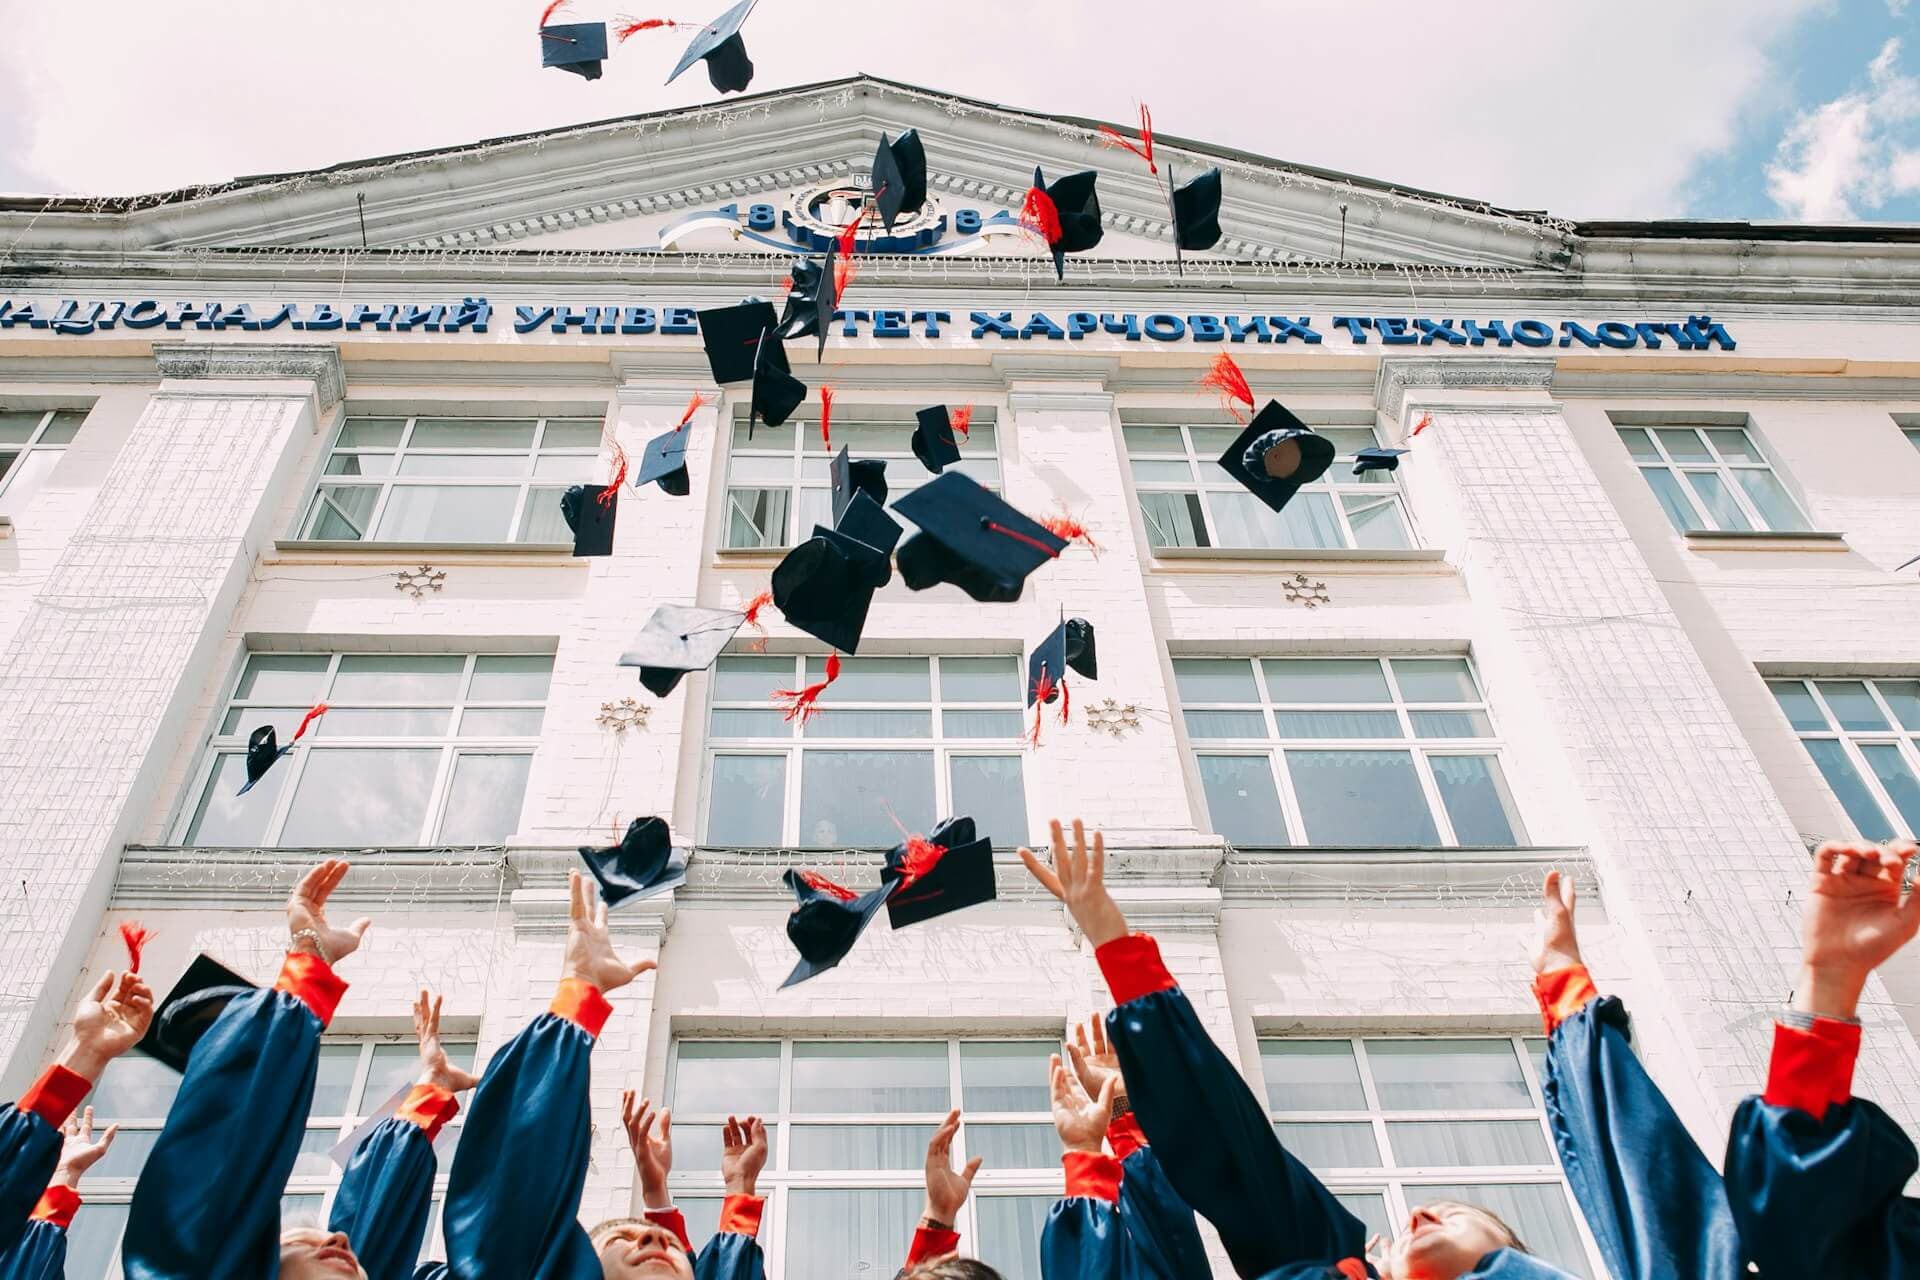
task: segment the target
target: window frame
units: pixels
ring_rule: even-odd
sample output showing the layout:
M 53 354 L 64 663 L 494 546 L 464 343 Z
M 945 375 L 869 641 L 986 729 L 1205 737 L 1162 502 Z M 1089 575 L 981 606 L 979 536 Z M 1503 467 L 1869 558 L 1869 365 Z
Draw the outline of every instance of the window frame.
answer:
M 1694 524 L 1675 531 L 1681 534 L 1806 533 L 1814 528 L 1804 504 L 1794 491 L 1750 422 L 1738 424 L 1690 422 L 1652 424 L 1615 422 L 1616 436 L 1671 525 L 1674 517 L 1661 496 L 1661 492 L 1646 475 L 1651 471 L 1665 471 L 1693 514 Z M 1754 503 L 1735 476 L 1740 471 L 1761 471 L 1770 474 L 1787 502 L 1802 523 L 1800 528 L 1775 528 Z M 1746 529 L 1722 529 L 1689 479 L 1688 473 L 1713 473 L 1749 525 Z M 1660 434 L 1664 431 L 1691 431 L 1708 453 L 1710 461 L 1675 459 Z M 1712 432 L 1738 431 L 1761 460 L 1728 459 L 1712 438 Z M 1626 436 L 1637 431 L 1655 449 L 1656 459 L 1646 459 L 1635 453 Z
M 1803 729 L 1793 726 L 1784 708 L 1779 708 L 1823 786 L 1861 838 L 1876 841 L 1920 836 L 1920 823 L 1912 822 L 1891 797 L 1861 747 L 1892 745 L 1915 778 L 1920 781 L 1920 727 L 1907 728 L 1880 687 L 1882 681 L 1920 681 L 1920 676 L 1873 676 L 1838 674 L 1825 676 L 1796 676 L 1766 675 L 1765 680 L 1778 705 L 1776 685 L 1797 685 L 1811 698 L 1827 721 L 1823 729 Z M 1857 780 L 1888 822 L 1889 835 L 1875 836 L 1864 833 L 1806 745 L 1811 741 L 1837 741 Z M 1820 685 L 1837 683 L 1862 684 L 1887 725 L 1879 729 L 1847 729 Z
M 37 454 L 64 454 L 78 434 L 91 409 L 54 408 L 39 411 L 39 420 L 23 442 L 0 442 L 0 454 L 14 454 L 13 458 L 0 473 L 0 508 L 8 505 L 8 495 L 23 472 L 31 456 Z M 66 439 L 46 444 L 45 437 L 56 425 L 65 426 L 63 418 L 72 417 L 73 432 Z M 0 404 L 0 410 L 23 415 L 36 412 L 32 409 L 7 410 Z M 57 467 L 60 460 L 56 457 L 53 467 Z

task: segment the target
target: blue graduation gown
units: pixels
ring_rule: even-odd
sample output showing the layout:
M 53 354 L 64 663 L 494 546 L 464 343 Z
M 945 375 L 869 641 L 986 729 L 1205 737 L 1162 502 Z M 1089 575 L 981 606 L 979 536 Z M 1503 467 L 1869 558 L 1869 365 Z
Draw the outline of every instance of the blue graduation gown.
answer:
M 56 1065 L 45 1071 L 17 1104 L 0 1105 L 0 1251 L 10 1248 L 27 1231 L 30 1216 L 54 1173 L 64 1140 L 59 1127 L 91 1086 L 89 1081 Z
M 1209 1275 L 1210 1267 L 1193 1210 L 1173 1187 L 1150 1144 L 1144 1142 L 1121 1161 L 1122 1175 L 1117 1213 L 1141 1275 L 1162 1280 L 1178 1280 Z
M 67 1227 L 36 1218 L 29 1222 L 20 1238 L 0 1256 L 0 1280 L 63 1280 L 67 1251 Z
M 345 1233 L 369 1280 L 407 1280 L 414 1277 L 432 1209 L 432 1185 L 438 1168 L 430 1135 L 416 1122 L 398 1114 L 379 1123 L 355 1150 L 345 1170 L 329 1217 L 329 1230 Z

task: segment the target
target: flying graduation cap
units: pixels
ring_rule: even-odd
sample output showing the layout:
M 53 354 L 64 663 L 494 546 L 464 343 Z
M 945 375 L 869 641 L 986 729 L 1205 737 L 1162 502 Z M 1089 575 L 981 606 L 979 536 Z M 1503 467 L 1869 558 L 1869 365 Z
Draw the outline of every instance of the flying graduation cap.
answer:
M 961 472 L 946 472 L 893 503 L 891 508 L 914 522 L 920 530 L 901 545 L 897 558 L 902 576 L 910 590 L 921 591 L 942 582 L 954 583 L 974 599 L 988 604 L 1019 600 L 1026 577 L 1061 554 L 1070 541 L 1015 509 Z
M 783 877 L 796 896 L 796 907 L 787 920 L 786 931 L 801 958 L 779 989 L 786 989 L 834 968 L 848 955 L 877 912 L 899 888 L 900 880 L 883 880 L 880 886 L 861 896 L 815 872 L 789 868 Z
M 917 423 L 911 442 L 912 452 L 929 471 L 937 475 L 947 466 L 959 462 L 961 455 L 955 433 L 966 434 L 956 423 L 955 416 L 945 404 L 917 411 Z M 971 406 L 965 406 L 966 417 L 971 418 Z
M 326 713 L 328 706 L 324 702 L 315 705 L 305 713 L 289 743 L 283 747 L 277 743 L 276 731 L 271 724 L 258 727 L 250 733 L 245 762 L 246 780 L 236 794 L 242 796 L 248 793 L 279 759 L 291 753 L 296 743 L 305 735 L 314 720 Z
M 207 955 L 198 955 L 156 1008 L 148 1030 L 135 1047 L 178 1073 L 184 1074 L 193 1048 L 210 1029 L 232 1000 L 258 988 Z
M 1366 447 L 1356 453 L 1352 474 L 1357 476 L 1372 471 L 1392 472 L 1397 470 L 1400 456 L 1407 454 L 1409 450 L 1398 448 L 1376 447 Z
M 782 341 L 807 336 L 817 336 L 817 358 L 823 358 L 824 348 L 835 313 L 834 250 L 831 246 L 823 258 L 804 257 L 795 263 L 790 272 L 788 291 L 776 331 Z
M 609 908 L 666 892 L 686 882 L 688 853 L 674 850 L 667 822 L 656 816 L 632 819 L 618 844 L 606 848 L 580 847 L 579 852 L 598 885 L 602 899 Z
M 1084 252 L 1096 247 L 1103 238 L 1100 208 L 1095 188 L 1097 175 L 1092 169 L 1069 174 L 1050 185 L 1046 183 L 1042 170 L 1036 166 L 1033 185 L 1025 196 L 1019 225 L 1038 233 L 1047 243 L 1053 255 L 1058 279 L 1064 282 L 1064 256 L 1069 253 Z
M 758 614 L 772 599 L 770 594 L 755 599 L 746 610 L 723 610 L 673 604 L 658 605 L 630 646 L 617 661 L 619 666 L 638 667 L 640 684 L 657 697 L 667 697 L 686 674 L 709 668 L 743 625 L 759 627 Z
M 957 816 L 944 821 L 925 837 L 911 836 L 888 852 L 882 879 L 897 881 L 899 886 L 887 903 L 891 928 L 900 929 L 995 899 L 997 895 L 991 840 L 977 837 L 973 819 Z
M 539 27 L 543 66 L 558 68 L 581 76 L 589 81 L 601 78 L 603 61 L 608 57 L 607 27 L 604 22 L 551 24 L 549 20 L 566 4 L 568 0 L 552 0 L 543 12 Z
M 617 511 L 617 485 L 579 484 L 566 489 L 560 500 L 562 514 L 574 537 L 572 554 L 577 557 L 598 557 L 611 555 Z
M 757 0 L 741 0 L 718 18 L 701 29 L 689 45 L 666 82 L 670 84 L 698 61 L 705 60 L 712 85 L 720 93 L 739 92 L 747 88 L 753 78 L 754 66 L 746 51 L 740 30 Z
M 878 504 L 884 504 L 889 493 L 885 475 L 887 463 L 884 459 L 851 459 L 848 446 L 843 446 L 831 463 L 832 499 L 833 517 L 837 526 L 856 493 L 866 493 Z
M 702 310 L 697 313 L 698 324 L 713 379 L 722 386 L 753 380 L 761 359 L 760 339 L 768 330 L 778 330 L 779 321 L 771 303 L 754 297 L 732 306 Z M 776 347 L 767 353 L 766 359 L 787 368 L 784 347 Z
M 672 496 L 686 496 L 690 491 L 690 477 L 686 463 L 689 434 L 677 427 L 656 437 L 648 443 L 634 481 L 635 487 L 656 482 L 663 491 Z
M 1071 699 L 1065 677 L 1070 670 L 1090 680 L 1098 678 L 1093 625 L 1083 617 L 1063 620 L 1029 655 L 1025 704 L 1035 708 L 1035 717 L 1029 740 L 1039 745 L 1042 720 L 1042 707 L 1060 701 L 1060 720 L 1064 725 L 1069 719 Z
M 871 168 L 871 184 L 874 202 L 889 234 L 899 217 L 916 213 L 923 207 L 927 194 L 927 167 L 925 151 L 917 130 L 911 128 L 889 143 L 884 131 Z
M 841 651 L 856 653 L 874 592 L 891 580 L 891 554 L 905 531 L 867 491 L 856 489 L 841 510 L 833 528 L 814 526 L 811 538 L 788 553 L 772 574 L 772 599 L 790 624 Z M 811 697 L 802 703 L 802 714 L 812 703 Z
M 1184 268 L 1180 258 L 1181 251 L 1203 251 L 1213 248 L 1222 237 L 1219 216 L 1222 200 L 1222 173 L 1218 167 L 1210 169 L 1183 185 L 1176 185 L 1173 166 L 1169 162 L 1168 177 L 1176 253 L 1176 264 L 1183 275 Z
M 1220 457 L 1217 463 L 1271 509 L 1280 512 L 1302 486 L 1316 480 L 1329 468 L 1336 451 L 1332 442 L 1315 433 L 1274 399 L 1269 402 Z

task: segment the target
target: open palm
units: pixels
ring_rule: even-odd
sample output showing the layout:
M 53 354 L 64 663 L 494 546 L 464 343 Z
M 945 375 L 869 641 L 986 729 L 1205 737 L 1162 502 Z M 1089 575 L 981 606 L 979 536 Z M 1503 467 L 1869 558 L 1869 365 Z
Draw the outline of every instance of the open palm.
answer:
M 343 859 L 330 859 L 315 866 L 304 875 L 289 897 L 287 908 L 289 928 L 295 936 L 310 931 L 316 939 L 321 958 L 331 966 L 357 950 L 371 922 L 366 918 L 357 919 L 345 927 L 335 927 L 327 920 L 326 907 L 330 896 L 350 870 L 351 864 Z
M 1915 850 L 1910 842 L 1886 848 L 1829 842 L 1818 848 L 1803 925 L 1805 962 L 1809 968 L 1864 976 L 1883 963 L 1920 932 L 1920 893 L 1903 894 L 1904 871 Z

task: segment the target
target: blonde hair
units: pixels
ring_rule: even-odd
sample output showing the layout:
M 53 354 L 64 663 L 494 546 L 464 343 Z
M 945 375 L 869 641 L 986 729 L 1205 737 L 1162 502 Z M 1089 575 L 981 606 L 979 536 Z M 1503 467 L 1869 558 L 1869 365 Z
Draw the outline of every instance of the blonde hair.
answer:
M 901 1273 L 905 1280 L 1004 1280 L 1001 1273 L 983 1262 L 954 1255 L 950 1255 L 920 1264 Z
M 1478 1215 L 1493 1225 L 1506 1241 L 1506 1247 L 1520 1254 L 1533 1256 L 1533 1252 L 1518 1235 L 1516 1231 L 1497 1214 L 1484 1206 L 1463 1201 L 1443 1199 L 1424 1202 L 1424 1206 L 1437 1205 L 1463 1209 Z

